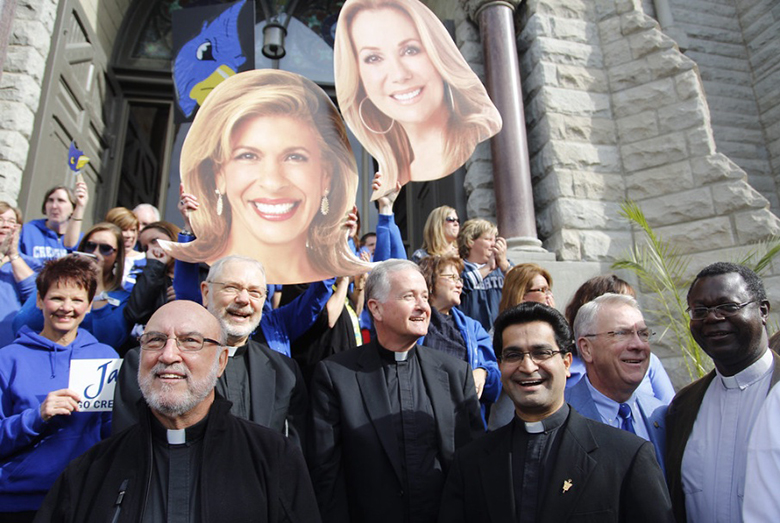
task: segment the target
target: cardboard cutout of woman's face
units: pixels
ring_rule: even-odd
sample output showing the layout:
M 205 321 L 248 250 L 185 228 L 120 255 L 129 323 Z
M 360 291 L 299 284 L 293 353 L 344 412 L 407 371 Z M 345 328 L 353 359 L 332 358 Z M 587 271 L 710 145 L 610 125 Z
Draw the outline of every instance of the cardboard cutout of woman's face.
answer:
M 348 141 L 344 124 L 326 93 L 312 82 L 296 74 L 277 70 L 258 70 L 238 74 L 224 81 L 208 97 L 196 116 L 182 148 L 181 173 L 184 192 L 197 198 L 200 207 L 189 215 L 197 240 L 188 244 L 166 245 L 172 256 L 183 261 L 211 263 L 227 255 L 243 255 L 259 260 L 266 267 L 267 283 L 287 284 L 317 281 L 336 276 L 351 276 L 365 271 L 370 267 L 358 259 L 347 243 L 348 231 L 344 223 L 355 202 L 358 181 L 356 163 Z
M 441 22 L 429 9 L 417 0 L 395 0 L 390 3 L 373 0 L 347 0 L 342 9 L 337 26 L 334 59 L 337 97 L 347 124 L 363 145 L 378 160 L 383 178 L 381 193 L 374 193 L 374 199 L 410 181 L 427 181 L 443 178 L 462 166 L 479 143 L 495 135 L 501 129 L 501 118 L 481 82 L 465 61 Z

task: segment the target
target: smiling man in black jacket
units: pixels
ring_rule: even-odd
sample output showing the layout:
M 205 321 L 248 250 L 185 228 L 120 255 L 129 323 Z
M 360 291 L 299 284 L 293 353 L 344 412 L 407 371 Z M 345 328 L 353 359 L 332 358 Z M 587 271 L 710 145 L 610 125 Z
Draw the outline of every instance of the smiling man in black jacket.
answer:
M 141 521 L 288 521 L 315 522 L 320 520 L 312 487 L 300 449 L 293 442 L 274 431 L 235 417 L 230 412 L 231 403 L 216 395 L 214 388 L 217 378 L 225 369 L 228 355 L 224 333 L 218 320 L 200 305 L 185 300 L 164 305 L 152 316 L 141 339 L 141 354 L 138 378 L 147 406 L 141 409 L 139 424 L 99 444 L 71 463 L 52 488 L 36 518 L 38 522 Z

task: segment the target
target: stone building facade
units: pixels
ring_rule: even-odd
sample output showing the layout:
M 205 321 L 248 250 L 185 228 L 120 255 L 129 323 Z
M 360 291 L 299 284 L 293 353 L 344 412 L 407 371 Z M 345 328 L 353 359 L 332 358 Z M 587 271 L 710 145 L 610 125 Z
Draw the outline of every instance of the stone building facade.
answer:
M 522 86 L 536 230 L 546 252 L 513 250 L 514 261 L 543 260 L 556 276 L 556 296 L 561 307 L 584 277 L 604 271 L 640 237 L 617 212 L 624 199 L 636 200 L 658 232 L 692 257 L 692 271 L 714 260 L 734 259 L 752 243 L 780 234 L 780 4 L 775 0 L 515 0 L 500 2 L 481 0 L 426 0 L 426 4 L 453 27 L 456 42 L 477 73 L 484 76 L 485 31 L 480 32 L 479 13 L 498 4 L 511 11 Z M 44 144 L 65 143 L 69 135 L 80 135 L 93 162 L 87 180 L 100 196 L 90 203 L 97 211 L 112 206 L 119 188 L 115 176 L 105 174 L 112 159 L 109 121 L 116 84 L 110 80 L 111 58 L 122 22 L 134 3 L 130 0 L 18 0 L 10 10 L 5 1 L 0 6 L 0 28 L 10 27 L 0 82 L 0 199 L 17 202 L 36 218 L 43 184 L 26 180 L 56 180 L 60 173 L 49 174 L 46 159 L 63 153 Z M 465 167 L 463 207 L 469 216 L 496 217 L 495 180 L 503 174 L 495 171 L 490 145 L 482 143 Z M 780 269 L 777 265 L 766 277 L 773 303 L 780 303 Z M 88 104 L 70 103 L 68 82 L 81 86 Z M 41 102 L 58 89 L 59 111 L 43 107 Z

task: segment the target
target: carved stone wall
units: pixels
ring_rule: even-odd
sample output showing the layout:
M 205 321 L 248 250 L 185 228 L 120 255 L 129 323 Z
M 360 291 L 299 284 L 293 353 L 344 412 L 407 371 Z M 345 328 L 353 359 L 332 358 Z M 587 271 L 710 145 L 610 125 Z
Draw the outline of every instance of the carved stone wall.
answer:
M 29 142 L 41 97 L 41 89 L 57 13 L 57 0 L 19 0 L 17 3 L 0 84 L 0 178 L 0 199 L 15 204 L 21 184 L 21 179 L 29 151 Z

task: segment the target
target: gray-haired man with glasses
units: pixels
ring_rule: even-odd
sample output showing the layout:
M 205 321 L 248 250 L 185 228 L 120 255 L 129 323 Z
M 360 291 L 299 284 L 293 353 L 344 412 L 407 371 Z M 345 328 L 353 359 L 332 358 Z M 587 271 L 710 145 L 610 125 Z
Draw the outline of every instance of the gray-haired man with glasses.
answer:
M 578 383 L 566 391 L 566 401 L 583 416 L 633 433 L 653 443 L 656 450 L 656 457 L 663 470 L 665 446 L 665 417 L 667 405 L 638 388 L 648 370 L 651 355 L 649 342 L 653 335 L 652 330 L 647 326 L 636 300 L 628 295 L 607 293 L 582 306 L 578 312 L 574 324 L 575 340 L 586 369 L 586 374 Z
M 671 507 L 665 483 L 651 444 L 631 434 L 581 416 L 564 401 L 564 391 L 571 361 L 572 335 L 565 318 L 554 308 L 535 302 L 524 302 L 500 314 L 495 322 L 493 344 L 498 359 L 505 391 L 516 407 L 513 421 L 457 451 L 446 484 L 439 515 L 440 523 L 492 522 L 549 523 L 584 520 L 641 523 L 672 522 Z
M 780 358 L 768 348 L 766 324 L 770 306 L 763 283 L 753 271 L 741 265 L 719 262 L 706 267 L 697 275 L 690 288 L 687 296 L 691 335 L 713 361 L 716 369 L 679 391 L 670 405 L 667 417 L 667 476 L 677 521 L 702 522 L 742 522 L 742 498 L 750 485 L 745 482 L 749 439 L 754 423 L 771 387 L 780 379 Z
M 146 405 L 139 409 L 139 423 L 100 443 L 70 464 L 53 486 L 36 517 L 36 521 L 80 522 L 85 521 L 251 521 L 262 515 L 263 521 L 320 521 L 313 490 L 301 451 L 296 444 L 274 431 L 234 416 L 230 412 L 231 404 L 214 392 L 217 379 L 224 371 L 228 360 L 227 338 L 219 321 L 201 306 L 189 301 L 175 301 L 162 307 L 152 315 L 139 341 L 141 350 L 138 380 Z
M 276 310 L 263 316 L 263 308 L 266 296 L 266 280 L 263 266 L 259 261 L 241 256 L 228 256 L 212 264 L 206 281 L 201 284 L 203 303 L 225 330 L 228 355 L 226 367 L 216 384 L 217 392 L 232 403 L 231 413 L 282 433 L 303 447 L 308 400 L 305 383 L 297 363 L 287 356 L 271 349 L 259 326 L 263 319 L 276 315 L 268 321 L 268 333 L 279 332 L 280 315 L 291 315 L 289 311 Z M 136 422 L 135 403 L 141 397 L 134 371 L 138 368 L 139 354 L 138 349 L 131 349 L 126 355 L 115 392 L 112 433 L 116 433 Z M 162 341 L 147 329 L 140 340 L 142 345 Z M 186 344 L 179 339 L 179 347 L 186 351 Z M 300 306 L 290 304 L 294 312 Z

